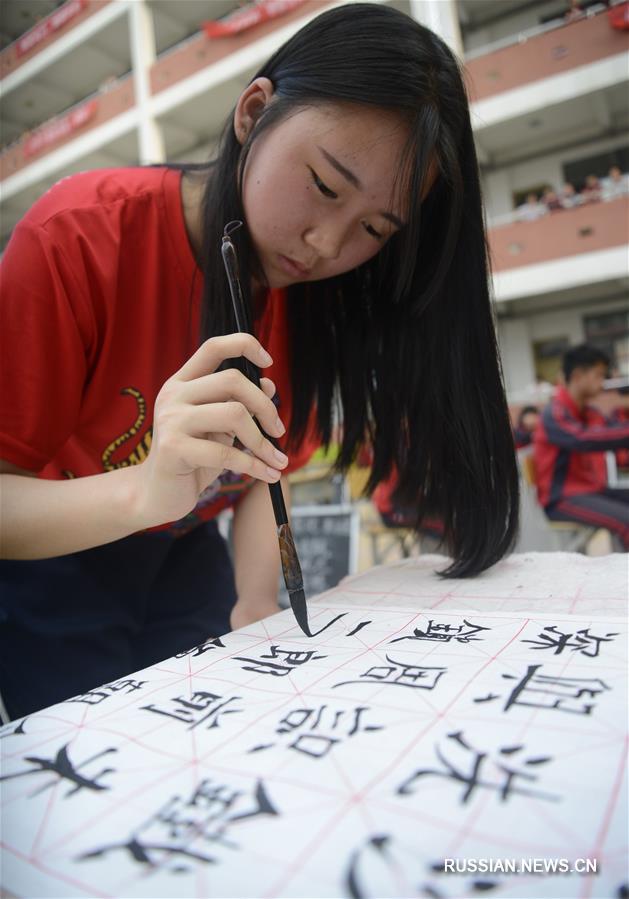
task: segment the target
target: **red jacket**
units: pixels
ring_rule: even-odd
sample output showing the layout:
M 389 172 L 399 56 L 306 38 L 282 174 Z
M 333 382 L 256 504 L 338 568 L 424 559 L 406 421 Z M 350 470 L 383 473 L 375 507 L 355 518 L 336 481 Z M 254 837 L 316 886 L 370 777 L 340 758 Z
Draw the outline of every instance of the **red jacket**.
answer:
M 567 389 L 560 386 L 549 405 L 544 410 L 534 436 L 534 454 L 539 502 L 545 507 L 552 505 L 569 496 L 599 492 L 607 487 L 606 451 L 629 447 L 629 424 L 611 425 L 599 411 L 589 406 L 579 409 Z

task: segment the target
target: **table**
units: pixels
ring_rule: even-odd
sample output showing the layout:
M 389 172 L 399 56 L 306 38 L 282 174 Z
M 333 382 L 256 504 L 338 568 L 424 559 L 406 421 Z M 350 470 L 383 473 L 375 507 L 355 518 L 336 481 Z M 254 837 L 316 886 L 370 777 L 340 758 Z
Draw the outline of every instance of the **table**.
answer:
M 626 888 L 627 840 L 626 775 L 627 555 L 590 558 L 569 554 L 517 554 L 472 580 L 441 580 L 435 573 L 444 557 L 423 555 L 351 577 L 310 602 L 312 640 L 301 634 L 289 610 L 8 725 L 1 729 L 2 886 L 17 897 L 434 897 L 616 897 Z

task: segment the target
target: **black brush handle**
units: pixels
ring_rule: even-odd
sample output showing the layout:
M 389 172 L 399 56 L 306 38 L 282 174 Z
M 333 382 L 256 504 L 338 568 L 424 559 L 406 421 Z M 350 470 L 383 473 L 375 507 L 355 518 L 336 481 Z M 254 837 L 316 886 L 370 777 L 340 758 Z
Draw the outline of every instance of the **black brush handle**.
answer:
M 227 273 L 233 309 L 237 327 L 239 332 L 254 334 L 251 324 L 243 297 L 236 254 L 230 235 L 240 227 L 242 223 L 238 222 L 231 222 L 225 228 L 221 249 L 224 265 Z M 278 528 L 288 523 L 288 517 L 280 481 L 268 484 L 275 518 Z M 241 363 L 245 374 L 256 386 L 260 388 L 260 371 L 256 365 L 247 359 L 242 359 Z M 256 423 L 265 437 L 277 448 L 277 441 L 265 432 L 256 419 Z
M 279 543 L 282 569 L 291 607 L 298 623 L 304 633 L 309 637 L 313 636 L 309 626 L 307 606 L 303 586 L 303 578 L 297 553 L 289 523 L 281 485 L 279 481 L 268 485 L 272 502 Z M 242 222 L 234 221 L 225 226 L 221 250 L 225 268 L 227 273 L 234 313 L 238 331 L 254 334 L 243 297 L 235 249 L 231 240 L 231 235 L 242 226 Z M 245 374 L 256 386 L 260 387 L 260 370 L 247 359 L 241 359 L 242 367 Z M 276 440 L 269 437 L 256 419 L 257 425 L 262 433 L 277 448 Z

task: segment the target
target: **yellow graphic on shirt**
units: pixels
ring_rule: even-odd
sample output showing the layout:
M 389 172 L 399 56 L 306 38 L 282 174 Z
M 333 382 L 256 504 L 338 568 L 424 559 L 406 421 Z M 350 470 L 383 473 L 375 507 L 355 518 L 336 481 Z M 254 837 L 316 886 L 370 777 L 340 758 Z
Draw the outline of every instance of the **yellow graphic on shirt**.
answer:
M 119 392 L 123 395 L 129 395 L 135 399 L 137 407 L 137 417 L 129 429 L 114 439 L 102 453 L 102 461 L 105 472 L 141 463 L 148 456 L 152 440 L 152 428 L 149 428 L 145 435 L 139 440 L 136 446 L 128 456 L 119 462 L 112 462 L 111 459 L 116 450 L 126 442 L 136 436 L 141 429 L 146 419 L 146 402 L 141 392 L 133 387 L 126 387 Z

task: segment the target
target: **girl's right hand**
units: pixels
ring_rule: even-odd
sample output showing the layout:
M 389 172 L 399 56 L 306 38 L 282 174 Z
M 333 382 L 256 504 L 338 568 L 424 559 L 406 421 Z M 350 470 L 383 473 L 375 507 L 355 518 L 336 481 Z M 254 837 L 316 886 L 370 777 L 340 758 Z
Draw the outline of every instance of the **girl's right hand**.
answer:
M 271 366 L 272 360 L 255 337 L 244 332 L 208 339 L 179 371 L 166 381 L 156 398 L 151 448 L 147 459 L 137 467 L 138 511 L 144 528 L 180 519 L 194 508 L 201 493 L 226 469 L 239 474 L 243 473 L 268 483 L 275 483 L 289 460 L 263 436 L 254 420 L 253 415 L 270 436 L 279 437 L 286 431 L 271 399 L 276 389 L 269 379 L 261 379 L 261 390 L 236 369 L 216 371 L 224 360 L 243 356 L 260 368 Z M 244 449 L 233 446 L 236 437 Z

